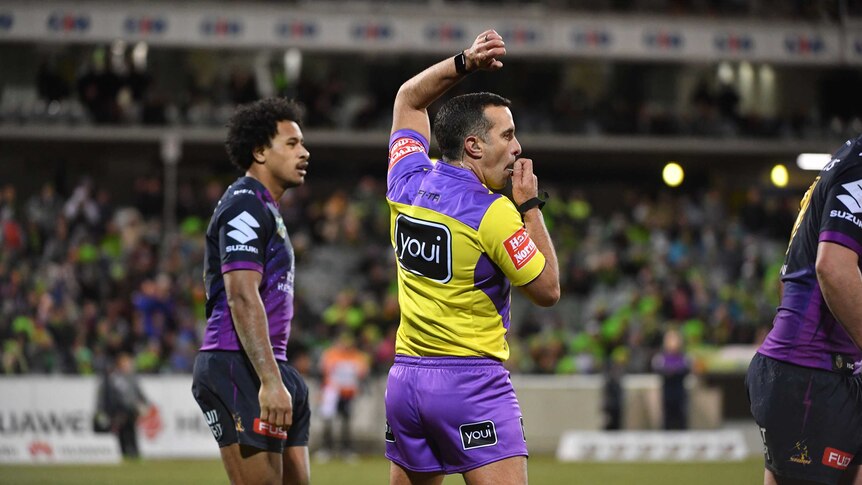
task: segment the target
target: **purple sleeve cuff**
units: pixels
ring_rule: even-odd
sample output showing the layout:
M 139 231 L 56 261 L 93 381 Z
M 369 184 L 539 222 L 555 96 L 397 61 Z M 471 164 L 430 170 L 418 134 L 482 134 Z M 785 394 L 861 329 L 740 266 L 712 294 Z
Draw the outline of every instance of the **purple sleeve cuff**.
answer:
M 259 263 L 247 261 L 239 261 L 235 262 L 227 263 L 221 266 L 221 270 L 222 274 L 237 270 L 252 270 L 257 272 L 263 274 L 263 266 Z
M 852 250 L 862 257 L 862 245 L 854 238 L 842 233 L 835 231 L 825 231 L 820 233 L 819 240 L 821 242 L 830 242 L 842 245 Z

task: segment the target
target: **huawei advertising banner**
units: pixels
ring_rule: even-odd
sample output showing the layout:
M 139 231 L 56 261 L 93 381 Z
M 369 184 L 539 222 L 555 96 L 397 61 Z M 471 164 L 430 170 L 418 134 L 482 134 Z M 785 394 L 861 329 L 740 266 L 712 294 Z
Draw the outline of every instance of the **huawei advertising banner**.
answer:
M 55 377 L 30 376 L 23 378 L 0 378 L 0 463 L 28 463 L 39 464 L 62 463 L 118 463 L 121 459 L 118 439 L 111 433 L 94 433 L 93 425 L 98 377 Z M 218 458 L 218 447 L 202 413 L 191 395 L 191 376 L 170 376 L 166 377 L 141 377 L 141 386 L 151 405 L 139 419 L 137 425 L 139 447 L 143 458 Z

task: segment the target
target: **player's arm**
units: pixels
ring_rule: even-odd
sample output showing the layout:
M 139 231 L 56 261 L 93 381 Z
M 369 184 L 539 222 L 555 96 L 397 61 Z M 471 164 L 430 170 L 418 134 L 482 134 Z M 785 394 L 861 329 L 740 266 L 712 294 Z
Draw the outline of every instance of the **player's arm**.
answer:
M 466 76 L 457 72 L 454 60 L 450 57 L 431 66 L 405 82 L 400 88 L 394 101 L 392 133 L 402 129 L 409 129 L 415 131 L 427 139 L 430 139 L 430 125 L 427 107 Z M 464 51 L 466 71 L 470 72 L 481 69 L 494 71 L 504 65 L 497 58 L 504 56 L 506 51 L 502 37 L 493 30 L 487 30 L 478 36 L 471 47 Z
M 815 267 L 818 280 L 824 298 L 831 312 L 842 325 L 858 347 L 862 349 L 862 305 L 859 305 L 859 300 L 862 295 L 862 276 L 858 267 L 859 257 L 855 251 L 840 244 L 821 240 L 818 245 Z
M 557 303 L 560 297 L 560 284 L 558 262 L 554 246 L 546 227 L 542 213 L 538 207 L 534 207 L 524 212 L 524 221 L 527 231 L 538 249 L 545 256 L 545 265 L 540 275 L 531 282 L 521 287 L 522 290 L 533 303 L 542 306 L 551 306 Z M 512 190 L 514 202 L 518 206 L 538 195 L 538 181 L 533 172 L 533 164 L 531 159 L 520 159 L 515 162 L 512 178 Z
M 253 270 L 236 270 L 224 274 L 224 278 L 227 300 L 238 336 L 244 350 L 261 382 L 259 397 L 261 411 L 260 420 L 278 426 L 289 427 L 292 423 L 292 404 L 291 397 L 284 385 L 270 344 L 268 322 L 264 306 L 258 290 L 262 277 L 261 273 Z

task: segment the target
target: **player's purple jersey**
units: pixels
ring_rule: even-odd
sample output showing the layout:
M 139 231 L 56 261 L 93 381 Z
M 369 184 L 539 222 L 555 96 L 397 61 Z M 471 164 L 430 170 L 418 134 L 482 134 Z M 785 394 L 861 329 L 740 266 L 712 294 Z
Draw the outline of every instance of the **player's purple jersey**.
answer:
M 294 269 L 294 253 L 276 202 L 260 182 L 250 177 L 241 177 L 229 187 L 217 205 L 207 230 L 204 275 L 207 298 L 206 307 L 207 325 L 201 350 L 242 350 L 227 301 L 223 275 L 228 272 L 238 270 L 253 270 L 262 274 L 262 280 L 258 289 L 266 311 L 270 339 L 276 359 L 286 360 L 285 354 L 293 317 Z
M 758 352 L 775 359 L 803 366 L 831 370 L 859 369 L 862 353 L 830 311 L 823 297 L 815 271 L 817 249 L 820 240 L 843 245 L 859 254 L 862 263 L 862 137 L 846 142 L 823 169 L 803 197 L 798 217 L 794 226 L 784 265 L 781 270 L 781 278 L 784 285 L 782 298 L 771 330 Z

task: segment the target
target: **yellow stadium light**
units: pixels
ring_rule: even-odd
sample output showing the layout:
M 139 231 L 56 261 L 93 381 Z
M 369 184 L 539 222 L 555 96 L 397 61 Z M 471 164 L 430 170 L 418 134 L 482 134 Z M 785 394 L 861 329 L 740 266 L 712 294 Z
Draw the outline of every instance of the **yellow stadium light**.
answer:
M 676 187 L 680 185 L 684 178 L 684 170 L 677 162 L 670 162 L 663 167 L 662 175 L 664 183 L 671 187 Z
M 772 168 L 770 176 L 772 183 L 777 187 L 783 187 L 787 186 L 789 177 L 788 171 L 786 167 L 782 164 L 777 164 Z

